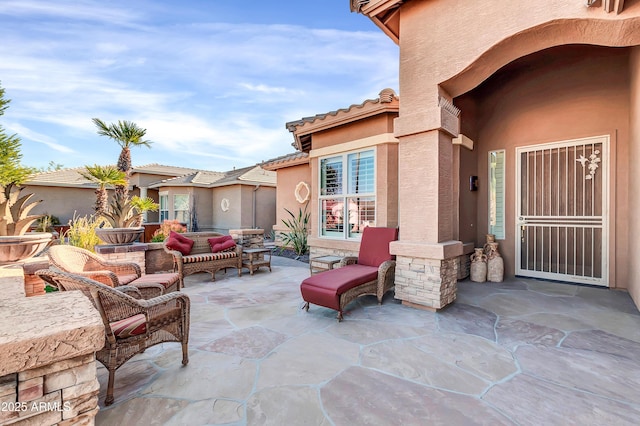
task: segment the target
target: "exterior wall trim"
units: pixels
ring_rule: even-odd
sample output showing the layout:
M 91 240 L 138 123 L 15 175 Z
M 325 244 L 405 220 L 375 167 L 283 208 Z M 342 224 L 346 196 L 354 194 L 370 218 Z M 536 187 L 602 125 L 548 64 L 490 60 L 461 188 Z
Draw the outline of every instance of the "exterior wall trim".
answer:
M 347 142 L 327 147 L 316 149 L 312 149 L 309 153 L 309 158 L 316 158 L 334 154 L 363 149 L 379 145 L 392 143 L 395 144 L 399 143 L 398 139 L 394 137 L 392 133 L 385 133 L 373 136 Z

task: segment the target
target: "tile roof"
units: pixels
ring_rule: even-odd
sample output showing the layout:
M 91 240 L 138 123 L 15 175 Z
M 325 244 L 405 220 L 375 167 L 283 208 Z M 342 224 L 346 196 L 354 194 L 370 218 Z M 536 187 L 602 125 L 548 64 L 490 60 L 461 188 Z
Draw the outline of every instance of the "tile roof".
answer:
M 39 173 L 32 176 L 29 180 L 25 182 L 25 185 L 52 186 L 84 187 L 89 188 L 97 188 L 98 185 L 84 178 L 80 173 L 82 171 L 86 169 L 83 167 L 79 167 L 77 168 L 71 168 L 45 172 Z
M 354 104 L 348 107 L 329 112 L 308 117 L 286 123 L 285 126 L 290 132 L 294 134 L 294 141 L 293 146 L 300 151 L 308 152 L 311 147 L 311 134 L 317 131 L 341 125 L 383 112 L 387 110 L 392 111 L 398 111 L 399 107 L 399 98 L 392 89 L 387 88 L 382 90 L 377 99 L 369 99 L 359 104 Z
M 289 131 L 294 132 L 298 126 L 304 125 L 306 123 L 312 123 L 319 120 L 323 120 L 329 117 L 337 116 L 341 114 L 346 114 L 352 112 L 356 109 L 361 109 L 368 105 L 375 105 L 389 103 L 398 98 L 394 91 L 388 88 L 381 91 L 378 98 L 374 99 L 368 99 L 359 104 L 353 104 L 346 108 L 343 108 L 333 111 L 308 117 L 304 117 L 301 119 L 289 122 L 285 124 L 286 127 Z
M 209 188 L 238 184 L 263 184 L 271 186 L 275 186 L 276 182 L 276 176 L 275 172 L 264 170 L 259 165 L 223 172 L 198 172 L 188 175 L 164 180 L 151 184 L 149 188 L 159 188 L 169 186 L 191 186 Z
M 197 169 L 173 166 L 162 165 L 155 163 L 145 165 L 132 168 L 132 173 L 138 173 L 157 174 L 171 176 L 181 176 L 194 173 L 200 171 L 206 171 Z
M 309 154 L 306 152 L 295 152 L 268 160 L 260 164 L 266 170 L 275 170 L 286 167 L 302 164 L 308 163 Z

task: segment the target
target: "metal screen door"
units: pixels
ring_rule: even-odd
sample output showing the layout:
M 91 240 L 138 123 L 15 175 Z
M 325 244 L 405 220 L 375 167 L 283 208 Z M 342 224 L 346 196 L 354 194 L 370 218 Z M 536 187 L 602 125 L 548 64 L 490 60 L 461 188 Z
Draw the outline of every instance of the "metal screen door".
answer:
M 603 136 L 570 141 L 517 148 L 516 225 L 516 275 L 598 285 L 608 286 L 608 188 L 609 136 Z

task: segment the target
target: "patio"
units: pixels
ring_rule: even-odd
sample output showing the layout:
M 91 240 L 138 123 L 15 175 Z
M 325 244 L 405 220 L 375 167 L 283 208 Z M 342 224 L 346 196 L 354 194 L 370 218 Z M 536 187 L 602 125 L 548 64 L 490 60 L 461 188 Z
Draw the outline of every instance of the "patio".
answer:
M 146 424 L 191 425 L 201 424 L 262 425 L 305 424 L 340 425 L 363 424 L 531 424 L 636 424 L 640 414 L 640 314 L 627 293 L 587 287 L 518 279 L 499 284 L 459 283 L 457 302 L 439 314 L 401 306 L 389 293 L 379 308 L 374 297 L 362 298 L 350 306 L 342 323 L 335 321 L 336 312 L 313 305 L 308 313 L 302 311 L 299 284 L 309 273 L 308 264 L 274 256 L 272 274 L 264 270 L 238 278 L 233 270 L 212 284 L 207 273 L 187 277 L 185 291 L 192 300 L 189 366 L 181 367 L 180 344 L 156 346 L 126 363 L 116 374 L 115 404 L 102 408 L 107 377 L 105 368 L 99 367 L 101 409 L 96 418 L 96 425 Z

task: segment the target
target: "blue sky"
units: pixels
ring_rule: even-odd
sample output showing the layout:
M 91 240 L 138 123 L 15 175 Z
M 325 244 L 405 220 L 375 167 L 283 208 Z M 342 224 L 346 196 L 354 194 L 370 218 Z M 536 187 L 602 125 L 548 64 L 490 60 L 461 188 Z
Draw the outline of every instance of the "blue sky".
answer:
M 386 86 L 398 91 L 398 47 L 367 18 L 349 11 L 349 0 L 296 1 L 176 0 L 3 0 L 0 4 L 0 81 L 11 103 L 0 122 L 9 133 L 16 133 L 22 138 L 23 164 L 45 168 L 51 160 L 70 168 L 91 164 L 115 164 L 120 149 L 116 143 L 98 135 L 90 118 L 97 117 L 107 122 L 130 120 L 147 129 L 147 138 L 155 143 L 151 147 L 132 150 L 133 165 L 156 163 L 221 171 L 247 166 L 293 151 L 291 136 L 284 123 L 375 98 Z

